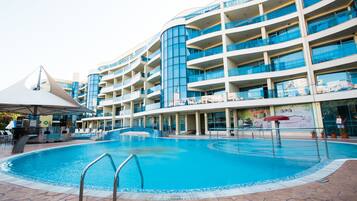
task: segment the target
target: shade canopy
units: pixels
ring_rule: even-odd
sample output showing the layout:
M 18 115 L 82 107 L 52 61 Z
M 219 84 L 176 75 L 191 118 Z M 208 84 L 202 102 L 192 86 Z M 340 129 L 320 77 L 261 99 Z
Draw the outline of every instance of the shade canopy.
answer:
M 276 121 L 289 120 L 289 117 L 285 116 L 270 116 L 265 118 L 264 117 L 264 121 Z
M 33 114 L 42 115 L 61 114 L 86 113 L 91 113 L 92 111 L 82 106 L 77 102 L 59 86 L 56 82 L 45 70 L 42 66 L 40 68 L 13 85 L 0 92 L 0 112 L 10 112 L 24 114 Z

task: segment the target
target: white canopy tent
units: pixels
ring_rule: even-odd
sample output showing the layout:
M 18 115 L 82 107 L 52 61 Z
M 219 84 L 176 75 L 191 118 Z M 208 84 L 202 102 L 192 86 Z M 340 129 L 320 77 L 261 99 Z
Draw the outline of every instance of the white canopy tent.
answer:
M 65 114 L 86 113 L 91 113 L 92 111 L 82 106 L 77 102 L 58 85 L 55 81 L 45 70 L 42 66 L 40 68 L 13 85 L 0 92 L 0 112 L 9 112 L 23 114 L 32 114 L 35 118 L 39 115 Z M 34 131 L 29 130 L 26 128 L 22 129 L 17 135 L 15 132 L 15 143 L 12 152 L 15 153 L 22 153 L 25 145 L 30 138 L 39 135 L 39 130 L 35 130 L 39 127 L 38 120 L 35 120 L 36 123 Z
M 23 114 L 44 115 L 57 114 L 82 113 L 86 112 L 91 113 L 92 111 L 82 106 L 63 90 L 45 70 L 42 66 L 40 68 L 13 85 L 0 92 L 0 112 L 10 112 Z

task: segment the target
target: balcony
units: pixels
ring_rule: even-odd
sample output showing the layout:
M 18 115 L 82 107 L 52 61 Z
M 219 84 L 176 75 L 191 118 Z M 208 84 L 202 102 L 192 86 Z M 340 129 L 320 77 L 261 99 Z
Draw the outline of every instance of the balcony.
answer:
M 161 52 L 159 48 L 158 50 L 153 53 L 147 57 L 148 61 L 152 60 L 154 58 L 158 55 L 160 55 Z
M 210 6 L 209 6 L 198 10 L 192 13 L 185 16 L 185 19 L 188 20 L 192 18 L 203 14 L 206 13 L 216 10 L 220 9 L 220 4 L 215 4 Z
M 323 94 L 337 92 L 348 91 L 353 90 L 357 90 L 357 84 L 347 80 L 340 80 L 338 81 L 337 81 L 329 83 L 317 85 L 316 88 L 317 94 Z
M 145 106 L 141 106 L 137 107 L 134 107 L 134 113 L 144 112 L 145 110 Z
M 159 101 L 158 103 L 150 104 L 146 105 L 145 109 L 146 107 L 146 111 L 152 111 L 150 110 L 160 109 L 161 107 L 161 105 Z
M 266 72 L 270 72 L 271 70 L 271 65 L 267 65 L 263 64 L 261 65 L 248 66 L 233 68 L 229 69 L 229 76 L 235 76 L 244 75 L 260 73 Z
M 147 88 L 147 93 L 148 95 L 156 91 L 162 90 L 161 89 L 161 85 L 157 85 L 153 87 L 152 87 L 148 89 Z
M 242 20 L 235 21 L 227 23 L 226 24 L 226 29 L 229 29 L 244 26 L 261 22 L 269 20 L 283 16 L 291 13 L 296 12 L 296 8 L 295 4 L 291 4 L 291 5 L 281 8 L 275 11 L 271 12 L 267 14 L 254 17 Z
M 228 45 L 227 47 L 227 51 L 231 51 L 245 49 L 259 47 L 263 46 L 276 44 L 289 41 L 295 39 L 302 37 L 299 29 L 298 30 L 291 32 L 287 32 L 283 34 L 276 36 L 271 37 L 264 39 L 257 39 L 240 43 Z
M 188 40 L 204 35 L 215 32 L 220 31 L 221 31 L 221 24 L 219 24 L 205 29 L 199 30 L 194 30 L 189 34 L 188 35 Z
M 106 98 L 108 99 L 101 100 L 99 103 L 100 106 L 106 106 L 114 104 L 113 103 L 113 98 Z
M 308 7 L 319 2 L 320 1 L 322 0 L 305 0 L 303 1 L 304 3 L 304 8 Z
M 154 69 L 148 72 L 147 75 L 148 78 L 156 73 L 161 71 L 161 67 L 159 66 Z
M 314 51 L 314 48 L 312 51 L 312 63 L 315 64 L 337 59 L 345 57 L 352 55 L 357 54 L 357 47 L 356 43 L 352 42 L 347 42 L 349 43 L 344 43 L 336 45 L 326 47 L 326 51 L 322 50 L 323 51 Z M 318 48 L 321 49 L 323 48 Z
M 188 57 L 188 60 L 191 60 L 200 58 L 209 56 L 219 54 L 223 52 L 223 50 L 222 46 L 217 46 L 219 47 L 216 47 L 205 50 L 190 54 Z
M 342 12 L 332 16 L 316 21 L 309 23 L 308 24 L 308 33 L 311 34 L 319 32 L 324 30 L 338 25 L 357 17 L 357 11 L 354 9 L 351 10 Z
M 101 94 L 110 92 L 114 90 L 113 84 L 112 86 L 103 87 L 100 92 Z
M 129 110 L 121 110 L 119 114 L 121 116 L 130 115 L 131 114 L 131 110 L 127 109 Z
M 224 8 L 232 7 L 233 6 L 243 4 L 251 1 L 253 0 L 231 0 L 224 2 Z
M 220 78 L 224 77 L 224 70 L 222 69 L 218 70 L 212 71 L 206 71 L 205 73 L 196 75 L 192 75 L 189 77 L 188 78 L 188 83 L 202 81 L 207 80 Z
M 105 117 L 109 117 L 110 116 L 111 117 L 112 116 L 112 112 L 104 112 L 103 115 Z

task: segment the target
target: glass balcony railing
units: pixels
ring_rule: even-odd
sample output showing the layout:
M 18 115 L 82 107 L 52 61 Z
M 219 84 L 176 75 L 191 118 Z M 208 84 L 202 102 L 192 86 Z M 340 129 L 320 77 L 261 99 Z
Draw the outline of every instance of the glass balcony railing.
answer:
M 214 26 L 201 30 L 195 30 L 191 32 L 188 36 L 188 39 L 192 39 L 200 36 L 203 35 L 219 31 L 221 30 L 221 25 L 219 24 Z
M 121 110 L 119 114 L 120 116 L 125 115 L 130 115 L 131 114 L 131 110 Z
M 289 32 L 276 36 L 271 37 L 264 39 L 258 39 L 244 42 L 235 44 L 228 45 L 227 48 L 228 51 L 232 51 L 236 50 L 245 49 L 270 45 L 276 44 L 289 41 L 298 38 L 302 37 L 301 36 L 300 30 L 296 30 L 296 31 Z
M 235 76 L 244 75 L 260 73 L 266 72 L 270 72 L 271 70 L 271 66 L 269 65 L 262 64 L 260 65 L 248 66 L 233 68 L 229 69 L 229 76 Z
M 291 4 L 291 5 L 281 8 L 275 11 L 271 12 L 267 14 L 254 17 L 242 20 L 235 21 L 227 23 L 225 25 L 227 29 L 229 29 L 244 26 L 261 22 L 277 18 L 294 12 L 296 11 L 296 7 L 295 4 Z
M 157 85 L 148 89 L 147 90 L 147 94 L 150 94 L 156 91 L 161 90 L 161 85 Z
M 103 113 L 104 115 L 102 116 L 112 116 L 112 112 L 105 112 Z
M 238 5 L 252 1 L 253 0 L 231 0 L 224 2 L 224 8 L 232 7 L 233 6 Z
M 351 19 L 356 18 L 357 14 L 357 11 L 354 9 L 351 10 L 342 12 L 332 16 L 322 19 L 318 21 L 313 21 L 315 22 L 308 23 L 308 33 L 311 34 L 316 33 L 335 26 L 343 23 L 350 20 Z
M 147 77 L 149 77 L 154 74 L 161 71 L 161 67 L 159 66 L 157 67 L 156 68 L 152 70 L 147 73 Z
M 134 107 L 134 113 L 142 112 L 145 111 L 145 106 L 141 106 L 137 107 Z
M 322 94 L 329 93 L 346 91 L 353 90 L 357 90 L 357 84 L 356 82 L 354 83 L 350 81 L 346 80 L 339 80 L 333 82 L 322 84 L 316 86 L 316 90 L 318 94 Z
M 210 6 L 209 6 L 198 10 L 192 13 L 185 16 L 185 19 L 188 20 L 192 18 L 203 14 L 206 13 L 216 10 L 220 9 L 220 4 L 215 4 Z
M 124 68 L 120 69 L 114 72 L 115 75 L 118 75 L 123 73 L 124 72 Z
M 161 106 L 160 102 L 156 103 L 146 105 L 146 111 L 152 111 L 150 110 L 160 109 L 161 107 Z
M 279 71 L 292 69 L 301 67 L 305 66 L 305 62 L 304 58 L 302 58 L 298 59 L 284 62 L 273 62 L 273 64 L 271 64 L 271 69 L 274 71 Z
M 152 59 L 161 53 L 160 49 L 159 49 L 147 57 L 148 61 L 152 60 Z
M 322 0 L 304 0 L 304 8 L 308 7 L 319 2 L 320 1 Z
M 352 55 L 357 54 L 357 44 L 353 42 L 348 42 L 350 43 L 345 43 L 333 46 L 334 47 L 325 47 L 329 49 L 325 51 L 317 51 L 315 53 L 313 48 L 312 55 L 312 60 L 313 64 L 321 63 L 324 62 L 332 60 L 341 58 Z
M 195 82 L 207 80 L 220 78 L 224 77 L 224 70 L 222 69 L 213 71 L 209 72 L 211 71 L 202 74 L 196 75 L 192 75 L 188 77 L 188 81 L 189 83 L 191 82 Z
M 188 60 L 191 60 L 200 58 L 213 55 L 222 53 L 223 49 L 222 46 L 218 46 L 218 47 L 211 48 L 206 50 L 190 54 L 188 57 Z
M 294 87 L 287 89 L 279 89 L 271 90 L 269 94 L 269 98 L 279 98 L 290 97 L 305 96 L 310 95 L 310 90 L 309 86 L 302 86 L 300 87 Z

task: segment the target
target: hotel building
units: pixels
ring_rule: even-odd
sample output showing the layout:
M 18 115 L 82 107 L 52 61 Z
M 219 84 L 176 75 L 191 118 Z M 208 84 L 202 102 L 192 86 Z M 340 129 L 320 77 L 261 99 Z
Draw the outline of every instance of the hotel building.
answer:
M 240 128 L 245 127 L 261 128 L 270 127 L 269 123 L 263 121 L 265 116 L 280 115 L 290 116 L 290 120 L 281 123 L 281 127 L 294 128 L 326 128 L 328 133 L 336 130 L 336 116 L 341 115 L 349 135 L 357 135 L 357 2 L 349 0 L 228 0 L 215 2 L 205 7 L 183 12 L 168 22 L 158 34 L 112 61 L 99 66 L 98 84 L 101 89 L 97 96 L 101 99 L 97 109 L 103 112 L 96 116 L 82 119 L 83 128 L 96 128 L 110 130 L 125 127 L 149 127 L 174 134 L 191 134 L 202 135 L 213 129 Z M 222 130 L 222 134 L 229 133 Z

